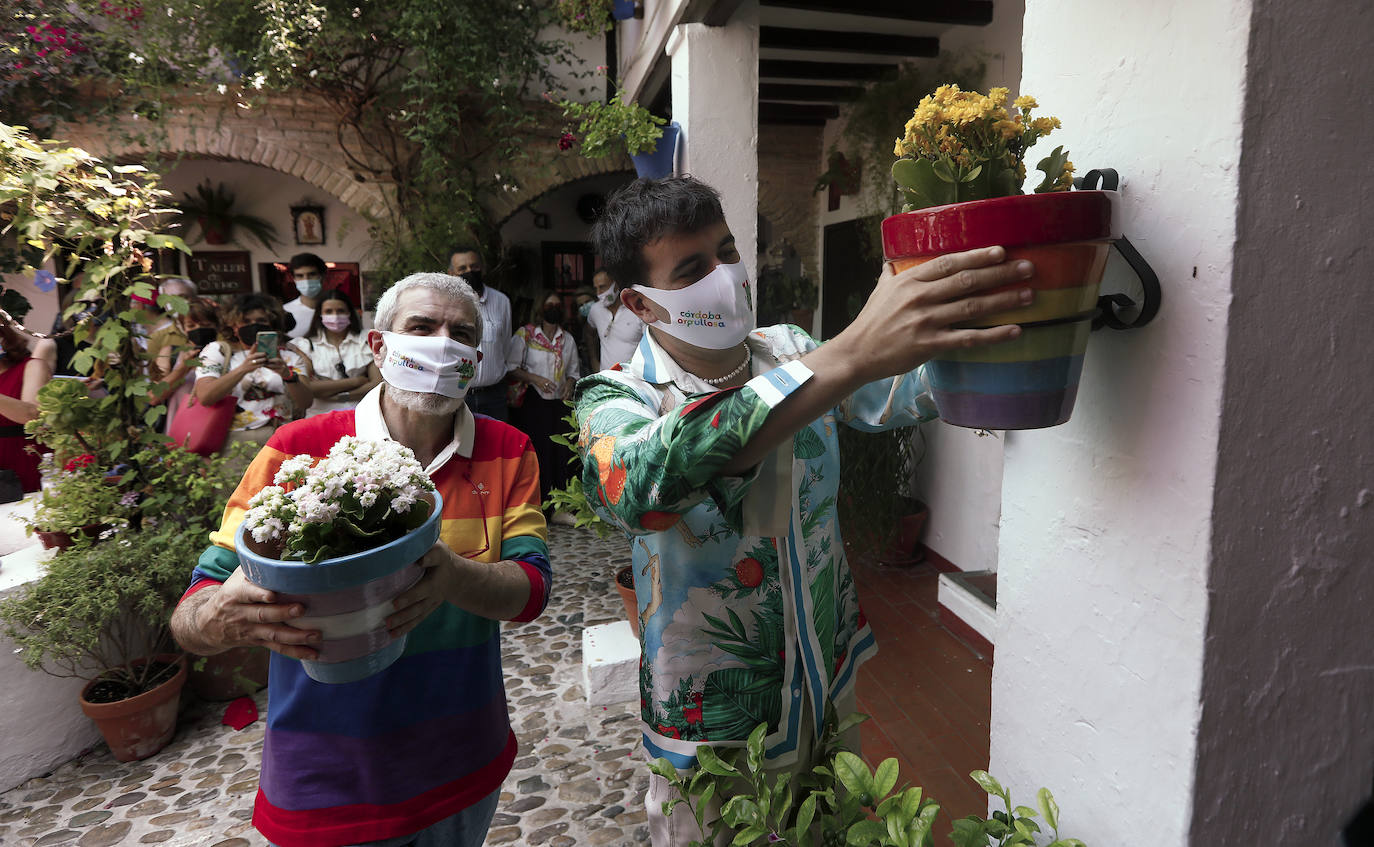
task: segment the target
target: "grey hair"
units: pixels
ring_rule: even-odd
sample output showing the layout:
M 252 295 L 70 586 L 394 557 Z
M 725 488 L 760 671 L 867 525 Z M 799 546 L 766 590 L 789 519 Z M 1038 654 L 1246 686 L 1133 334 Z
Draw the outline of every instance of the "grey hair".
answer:
M 166 294 L 168 286 L 176 282 L 190 290 L 192 296 L 198 296 L 198 287 L 192 280 L 181 277 L 172 277 L 165 280 L 159 285 L 159 294 Z
M 398 309 L 398 301 L 402 293 L 413 288 L 426 288 L 445 294 L 454 299 L 468 304 L 479 319 L 476 321 L 477 339 L 480 343 L 482 325 L 478 297 L 471 287 L 461 278 L 444 273 L 430 272 L 423 272 L 410 275 L 397 282 L 383 293 L 377 304 L 374 319 L 374 328 L 379 331 L 390 331 Z

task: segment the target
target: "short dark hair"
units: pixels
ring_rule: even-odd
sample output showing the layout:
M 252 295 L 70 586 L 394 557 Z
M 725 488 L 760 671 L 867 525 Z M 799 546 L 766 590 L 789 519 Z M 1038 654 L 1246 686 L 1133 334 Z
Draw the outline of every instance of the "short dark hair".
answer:
M 482 256 L 482 250 L 475 244 L 459 244 L 449 251 L 449 260 L 451 261 L 453 256 L 461 253 L 466 253 L 470 252 L 476 254 L 481 260 Z
M 316 336 L 323 330 L 322 315 L 322 308 L 327 302 L 334 301 L 344 302 L 348 308 L 349 314 L 349 323 L 348 334 L 357 335 L 361 333 L 361 321 L 357 308 L 347 293 L 337 288 L 324 290 L 319 297 L 309 326 L 305 336 L 311 338 Z
M 690 176 L 659 179 L 638 179 L 617 190 L 607 201 L 604 211 L 593 226 L 592 237 L 605 269 L 610 273 L 617 290 L 633 284 L 647 284 L 647 267 L 642 251 L 644 246 L 669 233 L 693 233 L 725 219 L 719 193 L 712 187 Z
M 295 270 L 300 267 L 316 267 L 323 273 L 328 270 L 325 261 L 315 254 L 311 253 L 301 253 L 292 256 L 289 262 L 289 270 L 294 273 Z

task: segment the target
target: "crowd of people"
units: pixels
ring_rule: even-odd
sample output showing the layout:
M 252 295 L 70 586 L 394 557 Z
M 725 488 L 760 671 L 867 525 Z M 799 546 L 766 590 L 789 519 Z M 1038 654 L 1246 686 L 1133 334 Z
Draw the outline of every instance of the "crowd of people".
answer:
M 278 426 L 292 420 L 352 409 L 383 380 L 366 341 L 370 320 L 343 289 L 325 287 L 327 263 L 317 255 L 304 253 L 291 257 L 289 268 L 298 296 L 286 302 L 265 293 L 242 294 L 221 300 L 200 296 L 193 281 L 176 277 L 164 281 L 158 293 L 185 299 L 185 313 L 167 309 L 154 325 L 136 328 L 148 375 L 155 385 L 151 400 L 167 407 L 160 426 L 173 433 L 179 414 L 197 405 L 208 408 L 233 400 L 234 407 L 216 451 L 223 453 L 239 442 L 265 443 Z M 451 252 L 449 274 L 464 279 L 476 294 L 482 329 L 481 361 L 466 403 L 474 412 L 514 424 L 533 439 L 541 466 L 541 499 L 568 482 L 570 455 L 549 437 L 566 430 L 567 403 L 586 363 L 628 361 L 643 332 L 643 323 L 625 310 L 617 322 L 602 301 L 583 295 L 591 310 L 567 310 L 562 296 L 551 291 L 535 298 L 527 322 L 513 326 L 509 297 L 484 283 L 481 251 L 462 245 Z M 0 457 L 5 467 L 16 469 L 23 492 L 36 491 L 40 487 L 37 447 L 23 432 L 23 425 L 37 416 L 37 391 L 53 377 L 83 378 L 71 367 L 77 344 L 67 329 L 99 312 L 96 301 L 64 319 L 77 291 L 73 289 L 53 325 L 55 340 L 34 340 L 8 327 L 0 328 Z M 604 296 L 611 286 L 607 272 L 596 272 L 596 293 Z M 98 379 L 87 377 L 87 383 L 98 390 Z

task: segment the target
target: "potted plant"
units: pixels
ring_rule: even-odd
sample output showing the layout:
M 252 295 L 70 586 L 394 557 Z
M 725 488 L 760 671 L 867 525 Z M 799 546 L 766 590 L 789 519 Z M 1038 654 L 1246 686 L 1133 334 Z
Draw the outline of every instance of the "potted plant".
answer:
M 786 772 L 770 775 L 764 770 L 764 742 L 768 724 L 760 724 L 750 735 L 745 746 L 718 751 L 706 744 L 696 748 L 698 766 L 690 776 L 682 776 L 665 757 L 650 763 L 650 770 L 670 783 L 679 795 L 663 804 L 667 814 L 690 813 L 711 838 L 704 844 L 821 846 L 840 843 L 854 847 L 925 847 L 933 844 L 940 803 L 917 786 L 898 785 L 899 767 L 896 758 L 888 758 L 871 771 L 859 756 L 840 747 L 838 737 L 868 717 L 852 714 L 837 728 L 831 709 L 821 743 L 818 767 L 795 778 Z M 974 815 L 953 821 L 948 841 L 956 847 L 1034 847 L 1041 820 L 1050 831 L 1050 847 L 1087 847 L 1080 839 L 1059 837 L 1059 808 L 1049 789 L 1039 789 L 1036 809 L 1011 803 L 1009 791 L 985 771 L 975 770 L 969 776 L 992 797 L 1000 799 L 1006 809 L 985 818 Z M 707 826 L 705 817 L 711 799 L 723 800 L 719 817 Z
M 106 531 L 127 526 L 138 505 L 138 493 L 121 489 L 97 462 L 93 454 L 85 454 L 71 458 L 61 468 L 53 469 L 50 454 L 42 461 L 46 479 L 32 518 L 25 521 L 29 533 L 37 536 L 44 547 L 50 549 L 67 549 L 78 539 L 96 540 Z
M 680 128 L 676 122 L 670 123 L 634 102 L 627 103 L 618 96 L 612 83 L 612 96 L 605 102 L 582 103 L 565 99 L 558 102 L 570 124 L 559 140 L 560 151 L 576 146 L 585 158 L 598 158 L 625 152 L 630 155 L 638 175 L 644 178 L 661 178 L 672 174 Z
M 987 96 L 946 84 L 921 100 L 896 143 L 892 175 L 905 202 L 904 211 L 882 221 L 883 251 L 898 272 L 945 253 L 1002 245 L 1011 259 L 1029 259 L 1037 270 L 1028 284 L 1037 292 L 1032 305 L 997 313 L 958 326 L 1023 325 L 1022 334 L 1012 342 L 941 355 L 928 364 L 933 396 L 942 419 L 955 425 L 980 429 L 1021 429 L 1053 426 L 1069 420 L 1108 249 L 1116 236 L 1113 211 L 1115 191 L 1071 191 L 1073 166 L 1060 146 L 1036 165 L 1045 175 L 1029 196 L 1021 193 L 1026 174 L 1024 159 L 1030 147 L 1060 126 L 1057 117 L 1030 117 L 1037 104 L 1033 97 L 1019 97 L 1008 112 L 1006 88 L 992 88 Z
M 557 0 L 556 9 L 560 19 L 567 30 L 591 35 L 600 35 L 611 28 L 614 0 Z
M 759 269 L 759 289 L 758 321 L 761 326 L 779 323 L 792 323 L 810 332 L 818 299 L 818 288 L 805 274 L 795 275 L 786 273 L 782 268 L 775 266 Z
M 168 626 L 171 610 L 186 585 L 188 562 L 194 562 L 204 546 L 203 532 L 188 532 L 172 521 L 150 529 L 123 531 L 104 543 L 61 550 L 47 563 L 46 573 L 23 592 L 0 603 L 0 620 L 28 666 L 55 675 L 89 680 L 81 695 L 82 711 L 95 720 L 116 758 L 124 762 L 148 757 L 166 745 L 174 733 L 180 690 L 186 679 L 185 659 L 173 651 Z
M 918 544 L 929 513 L 926 504 L 908 494 L 913 474 L 923 457 L 924 439 L 918 426 L 869 432 L 842 426 L 838 431 L 841 461 L 841 491 L 837 507 L 845 544 L 855 552 L 885 565 L 910 565 L 923 560 Z M 913 439 L 918 439 L 922 449 L 917 450 Z
M 195 195 L 183 194 L 183 200 L 178 206 L 182 214 L 197 223 L 207 244 L 220 245 L 229 243 L 232 239 L 234 227 L 242 227 L 255 237 L 268 249 L 272 249 L 277 240 L 275 227 L 265 219 L 235 211 L 236 196 L 221 182 L 212 187 L 208 180 L 196 187 Z
M 317 660 L 302 662 L 308 676 L 326 684 L 352 682 L 379 672 L 394 662 L 404 651 L 406 638 L 392 639 L 384 623 L 365 613 L 410 588 L 423 574 L 417 562 L 438 539 L 443 500 L 410 449 L 392 441 L 370 441 L 348 436 L 337 442 L 322 460 L 304 453 L 283 461 L 271 484 L 255 494 L 234 539 L 242 570 L 250 582 L 279 593 L 281 602 L 300 602 L 306 613 L 291 623 L 303 629 L 319 629 L 323 636 Z

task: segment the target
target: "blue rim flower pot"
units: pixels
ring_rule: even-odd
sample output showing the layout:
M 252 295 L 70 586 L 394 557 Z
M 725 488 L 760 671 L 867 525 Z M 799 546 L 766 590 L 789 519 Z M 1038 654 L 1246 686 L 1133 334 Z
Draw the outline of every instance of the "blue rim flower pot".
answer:
M 612 7 L 611 16 L 613 20 L 619 21 L 628 20 L 637 17 L 638 5 L 635 0 L 614 0 Z
M 316 681 L 335 684 L 353 682 L 371 676 L 392 664 L 404 653 L 406 638 L 391 639 L 384 624 L 391 611 L 391 600 L 417 582 L 423 571 L 416 563 L 438 539 L 443 501 L 437 491 L 423 496 L 431 504 L 428 518 L 420 527 L 389 543 L 367 551 L 310 564 L 275 558 L 280 552 L 280 544 L 256 542 L 241 523 L 235 535 L 235 545 L 245 577 L 254 584 L 278 593 L 284 602 L 300 602 L 306 613 L 292 625 L 323 632 L 317 661 L 301 661 L 306 674 Z
M 676 121 L 662 127 L 662 135 L 653 151 L 631 155 L 637 175 L 642 178 L 659 179 L 673 175 L 681 127 Z

